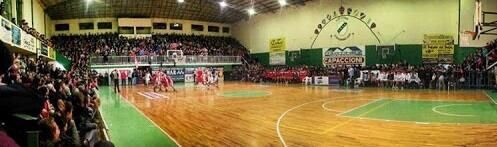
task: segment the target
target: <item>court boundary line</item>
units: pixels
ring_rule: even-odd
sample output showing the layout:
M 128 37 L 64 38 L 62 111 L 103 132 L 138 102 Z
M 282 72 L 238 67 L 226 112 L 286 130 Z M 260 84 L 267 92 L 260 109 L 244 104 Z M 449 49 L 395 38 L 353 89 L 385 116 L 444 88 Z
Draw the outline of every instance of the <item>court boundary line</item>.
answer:
M 308 102 L 298 105 L 292 107 L 281 114 L 276 123 L 276 128 L 277 134 L 281 143 L 282 143 L 284 147 L 287 147 L 287 145 L 282 135 L 281 136 L 280 125 L 281 121 L 284 116 L 291 111 L 292 111 L 306 105 L 313 103 L 329 100 L 330 98 L 323 98 L 325 99 L 320 99 Z M 361 97 L 368 96 L 377 96 L 375 95 L 358 95 L 354 96 L 347 96 L 336 98 L 335 97 L 335 100 L 338 99 L 354 97 L 363 96 Z M 334 99 L 330 99 L 332 100 L 334 100 Z
M 331 100 L 323 103 L 321 106 L 323 109 L 327 111 L 341 113 L 345 111 L 340 111 L 328 108 L 327 106 L 326 108 L 326 105 L 332 103 L 332 102 L 343 101 L 354 101 L 369 100 L 377 100 L 375 99 L 356 99 L 352 100 L 339 100 L 335 101 Z
M 472 104 L 447 104 L 443 105 L 439 105 L 432 108 L 432 111 L 441 115 L 451 116 L 460 117 L 475 117 L 475 115 L 465 115 L 457 114 L 442 112 L 437 110 L 437 108 L 446 107 L 457 105 L 474 105 Z
M 486 124 L 468 123 L 453 123 L 435 122 L 427 122 L 409 121 L 399 120 L 383 119 L 366 117 L 362 117 L 348 116 L 343 115 L 340 117 L 345 117 L 354 119 L 358 119 L 376 121 L 392 122 L 405 123 L 417 124 L 428 125 L 453 125 L 470 126 L 497 126 L 497 122 L 496 124 Z
M 488 91 L 484 91 L 485 95 L 495 104 L 497 104 L 497 103 L 488 93 Z
M 381 100 L 385 100 L 384 98 L 380 98 L 375 100 L 364 104 L 353 108 L 348 110 L 341 113 L 335 114 L 338 116 L 340 116 L 347 113 L 355 110 L 366 106 L 370 104 L 375 103 Z
M 234 98 L 240 98 L 245 96 L 223 96 L 221 93 L 225 92 L 224 91 L 222 92 L 217 92 L 216 95 L 221 97 Z M 268 94 L 269 95 L 257 96 L 253 96 L 247 98 L 257 98 L 261 97 L 270 96 L 274 94 L 270 91 L 260 90 L 261 91 L 267 92 Z
M 489 102 L 485 100 L 445 100 L 435 99 L 437 100 L 425 99 L 427 100 L 423 99 L 407 98 L 408 99 L 400 98 L 400 99 L 389 97 L 385 97 L 385 99 L 395 100 L 397 101 L 401 100 L 408 101 L 420 101 L 437 102 L 467 102 L 476 103 L 480 103 Z
M 158 128 L 177 145 L 179 146 L 177 147 L 182 147 L 182 145 L 178 143 L 176 139 L 170 136 L 170 134 L 169 134 L 164 130 L 157 124 L 153 121 L 145 114 L 140 110 L 132 103 L 130 102 L 125 98 L 124 97 L 121 93 L 117 93 L 118 97 L 124 100 L 129 104 L 136 110 L 141 114 L 148 120 L 156 127 Z
M 358 119 L 349 119 L 349 120 L 342 122 L 334 126 L 333 127 L 326 130 L 319 134 L 321 134 L 322 135 L 332 131 L 338 128 L 348 124 L 353 121 Z M 367 111 L 360 114 L 359 117 L 361 117 L 368 114 L 373 112 L 379 109 L 384 107 L 384 106 L 388 105 L 393 101 L 390 101 L 392 100 L 388 101 L 372 108 Z M 375 102 L 377 102 L 376 100 Z

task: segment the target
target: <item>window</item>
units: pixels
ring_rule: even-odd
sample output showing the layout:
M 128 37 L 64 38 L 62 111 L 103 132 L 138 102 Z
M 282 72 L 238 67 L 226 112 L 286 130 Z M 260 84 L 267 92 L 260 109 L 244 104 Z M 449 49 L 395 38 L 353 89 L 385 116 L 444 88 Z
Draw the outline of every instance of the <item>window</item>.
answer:
M 170 26 L 170 30 L 183 30 L 182 24 L 178 23 L 171 23 Z
M 153 23 L 153 29 L 167 29 L 167 24 L 165 23 Z
M 55 24 L 55 31 L 68 31 L 69 29 L 69 24 Z
M 7 19 L 8 20 L 10 20 L 11 22 L 12 18 L 12 0 L 3 0 L 3 5 L 4 4 L 2 9 L 3 11 L 4 12 L 0 12 L 0 15 Z M 2 0 L 0 0 L 1 2 Z
M 112 22 L 98 22 L 97 25 L 98 29 L 112 29 Z
M 208 32 L 219 32 L 220 30 L 221 29 L 217 26 L 208 26 Z
M 151 34 L 151 27 L 136 27 L 136 34 Z
M 204 30 L 204 26 L 202 25 L 197 25 L 193 24 L 191 25 L 192 31 L 203 31 Z
M 94 29 L 94 24 L 92 23 L 79 23 L 79 29 L 82 30 L 90 30 Z
M 119 34 L 134 34 L 134 27 L 119 27 Z
M 230 28 L 228 27 L 223 27 L 222 29 L 223 33 L 229 33 L 230 32 Z

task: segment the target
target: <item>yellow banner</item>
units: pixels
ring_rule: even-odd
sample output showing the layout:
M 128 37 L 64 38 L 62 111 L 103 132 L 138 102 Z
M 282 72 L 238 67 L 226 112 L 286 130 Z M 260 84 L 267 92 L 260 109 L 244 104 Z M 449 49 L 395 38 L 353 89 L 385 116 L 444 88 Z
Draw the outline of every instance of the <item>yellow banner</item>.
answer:
M 425 33 L 424 38 L 424 43 L 422 49 L 422 58 L 425 59 L 438 59 L 442 54 L 445 59 L 447 55 L 451 55 L 454 54 L 454 43 L 453 36 L 447 35 L 442 35 L 438 34 L 432 35 L 426 35 Z
M 278 52 L 282 52 L 286 50 L 286 45 L 285 38 L 273 38 L 275 39 L 270 39 L 269 44 L 269 49 L 270 53 Z
M 434 59 L 438 58 L 438 46 L 426 45 L 427 44 L 423 45 L 422 52 L 422 58 L 425 59 Z
M 56 54 L 55 49 L 54 49 L 50 47 L 48 49 L 48 57 L 54 60 L 56 59 Z

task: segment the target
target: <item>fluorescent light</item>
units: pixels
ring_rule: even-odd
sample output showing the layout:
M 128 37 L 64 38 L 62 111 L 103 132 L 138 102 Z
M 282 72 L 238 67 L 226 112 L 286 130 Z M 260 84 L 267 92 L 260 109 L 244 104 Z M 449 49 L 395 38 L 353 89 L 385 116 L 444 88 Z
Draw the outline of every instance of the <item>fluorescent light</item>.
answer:
M 280 0 L 278 1 L 280 5 L 280 6 L 284 6 L 288 4 L 287 3 L 286 0 Z
M 256 13 L 254 9 L 255 8 L 251 8 L 247 10 L 248 14 L 250 15 L 254 15 Z
M 219 5 L 223 8 L 227 6 L 228 4 L 224 1 L 220 2 L 219 1 Z
M 178 3 L 183 3 L 185 1 L 183 0 L 177 0 Z

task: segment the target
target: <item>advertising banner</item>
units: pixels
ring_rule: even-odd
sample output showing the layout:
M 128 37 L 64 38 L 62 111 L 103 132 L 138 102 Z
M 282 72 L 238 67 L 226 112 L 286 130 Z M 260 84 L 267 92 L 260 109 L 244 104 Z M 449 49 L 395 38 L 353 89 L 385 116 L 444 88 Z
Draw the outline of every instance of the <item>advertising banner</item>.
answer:
M 314 85 L 329 85 L 329 77 L 325 76 L 315 76 L 314 79 Z
M 194 82 L 194 73 L 196 69 L 197 68 L 185 68 L 185 82 L 192 83 Z
M 21 31 L 21 48 L 25 49 L 33 53 L 36 53 L 36 47 L 35 40 L 36 40 L 32 35 L 25 33 L 27 32 Z
M 21 45 L 21 29 L 15 26 L 12 26 L 11 33 L 12 31 L 12 45 L 15 46 L 20 47 Z
M 285 65 L 285 59 L 286 43 L 285 38 L 273 38 L 275 39 L 270 39 L 269 44 L 270 61 L 270 65 Z
M 40 54 L 44 56 L 47 56 L 48 58 L 48 47 L 40 42 L 39 41 L 40 45 Z
M 177 82 L 181 82 L 185 81 L 185 69 L 183 68 L 165 68 L 165 71 L 167 75 L 172 76 L 170 77 L 174 80 L 173 81 Z
M 422 55 L 423 63 L 453 63 L 454 45 L 454 41 L 452 36 L 448 35 L 434 34 L 436 35 L 426 35 L 425 33 L 424 37 L 422 49 Z
M 348 47 L 340 47 L 324 48 L 323 51 L 323 63 L 325 66 L 328 65 L 363 65 L 366 63 L 365 60 L 365 46 L 350 46 Z
M 55 49 L 54 49 L 50 47 L 48 47 L 48 52 L 49 50 L 48 55 L 48 57 L 52 59 L 56 59 L 56 54 Z
M 11 44 L 12 44 L 12 36 L 11 31 L 12 27 L 10 22 L 3 18 L 1 19 L 0 34 L 0 40 L 1 40 L 6 43 Z
M 194 81 L 194 74 L 185 74 L 185 82 L 188 83 L 193 83 Z
M 329 78 L 329 84 L 335 86 L 339 86 L 340 84 L 340 80 L 341 80 L 339 75 L 330 75 Z

